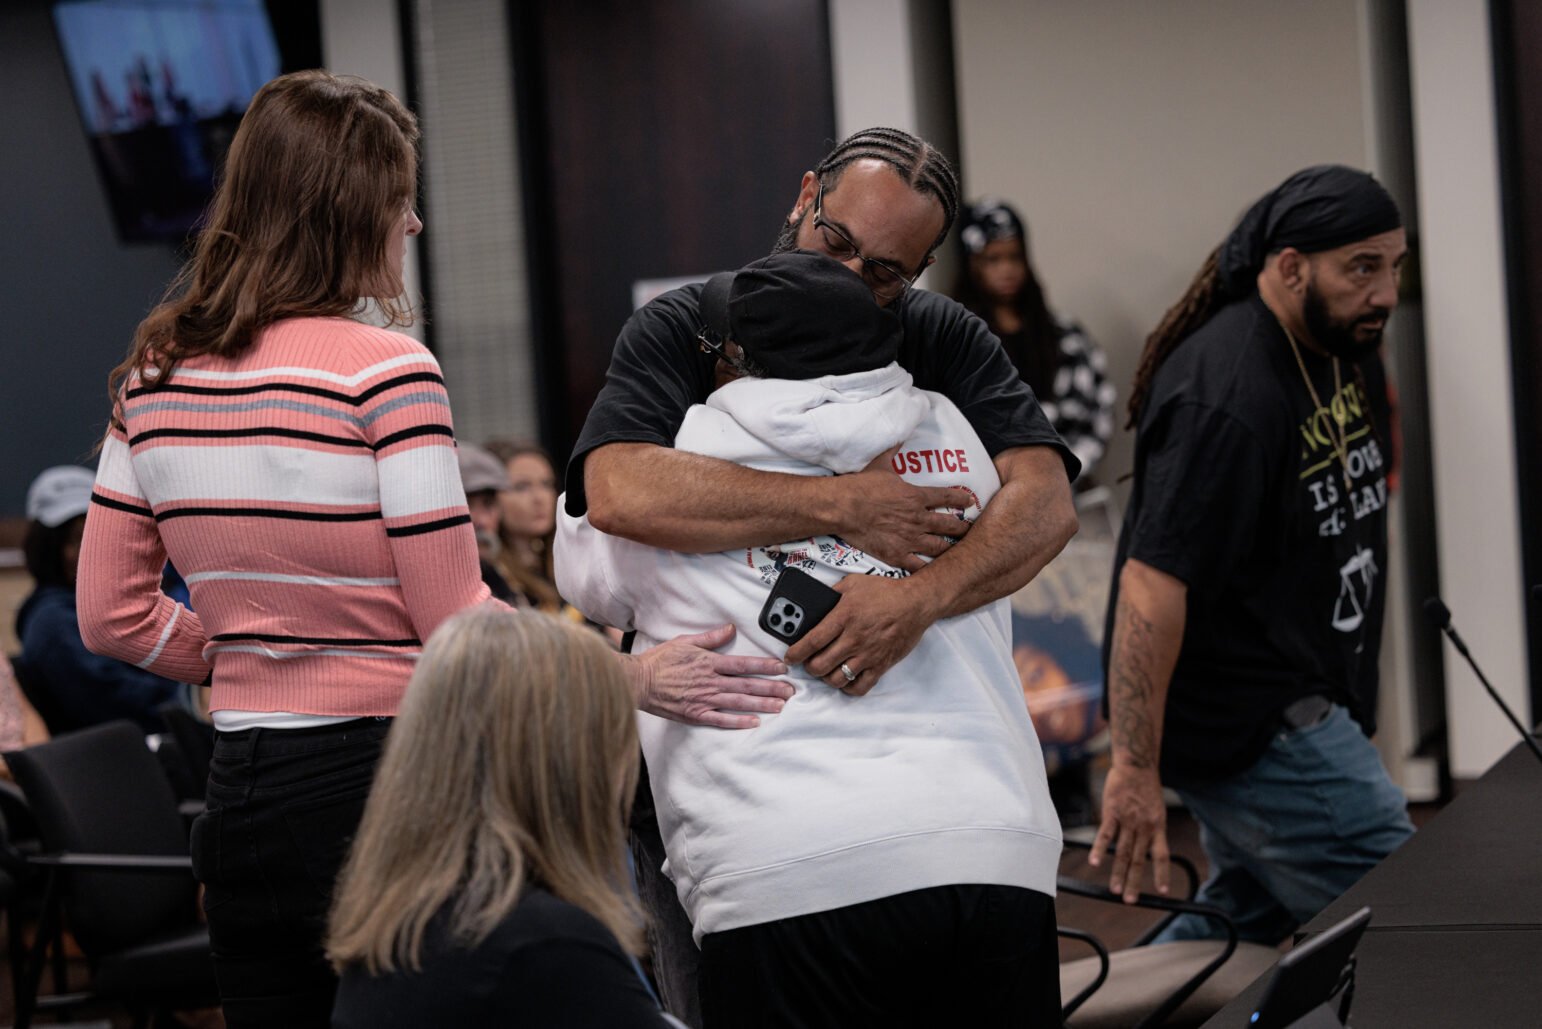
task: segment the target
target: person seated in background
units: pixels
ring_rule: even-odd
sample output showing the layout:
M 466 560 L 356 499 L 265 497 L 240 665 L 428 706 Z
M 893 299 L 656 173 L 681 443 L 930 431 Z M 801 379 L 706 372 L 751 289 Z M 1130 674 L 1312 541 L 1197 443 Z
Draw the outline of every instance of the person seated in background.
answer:
M 497 563 L 502 547 L 500 527 L 502 506 L 500 497 L 511 487 L 508 476 L 499 460 L 486 450 L 474 444 L 458 441 L 456 450 L 459 472 L 476 538 L 482 581 L 488 586 L 493 597 L 515 606 L 520 606 L 521 599 L 501 573 Z
M 164 729 L 157 708 L 173 702 L 196 712 L 195 689 L 115 659 L 90 652 L 82 640 L 76 609 L 76 581 L 86 514 L 91 504 L 93 472 L 69 464 L 46 469 L 32 483 L 27 494 L 28 527 L 23 546 L 25 565 L 36 584 L 17 612 L 16 631 L 21 644 L 21 673 L 52 733 L 62 733 L 117 719 L 131 719 L 149 734 Z
M 557 492 L 552 462 L 544 450 L 532 443 L 495 439 L 486 444 L 487 450 L 503 463 L 510 485 L 500 496 L 502 506 L 501 535 L 502 547 L 498 556 L 498 567 L 505 578 L 532 606 L 548 613 L 572 612 L 558 593 L 552 565 L 552 545 L 556 519 Z
M 1105 355 L 1079 324 L 1058 319 L 1050 308 L 1028 257 L 1026 228 L 1014 208 L 994 197 L 976 201 L 961 215 L 959 237 L 964 260 L 953 297 L 985 321 L 1063 439 L 1081 461 L 1081 486 L 1103 455 L 1113 430 L 1114 386 L 1105 380 Z
M 638 772 L 635 702 L 615 655 L 596 634 L 556 619 L 525 617 L 488 603 L 451 616 L 430 638 L 409 684 L 339 885 L 327 950 L 342 979 L 331 1022 L 336 1029 L 517 1025 L 529 1029 L 678 1026 L 659 1011 L 633 957 L 642 951 L 642 916 L 626 870 L 625 819 Z
M 0 656 L 0 752 L 7 752 L 26 748 L 50 740 L 50 733 L 42 718 L 27 700 L 16 680 L 10 661 Z M 0 759 L 0 777 L 9 780 L 12 776 L 4 761 Z
M 701 948 L 701 1003 L 706 1028 L 756 1026 L 1059 1024 L 1053 900 L 1061 836 L 1046 786 L 1043 760 L 1011 655 L 1008 601 L 997 600 L 934 624 L 880 680 L 849 655 L 836 666 L 837 689 L 801 667 L 787 673 L 796 691 L 779 714 L 764 714 L 754 732 L 731 733 L 642 713 L 639 725 L 668 860 L 667 867 Z M 790 250 L 712 279 L 701 292 L 702 344 L 721 353 L 743 374 L 688 410 L 673 446 L 756 469 L 805 476 L 841 475 L 882 464 L 927 491 L 927 507 L 948 509 L 960 535 L 1002 486 L 987 449 L 957 406 L 940 393 L 920 390 L 897 363 L 902 325 L 892 310 L 878 306 L 861 276 L 823 254 Z M 731 621 L 740 629 L 729 653 L 779 658 L 788 643 L 757 624 L 757 614 L 780 578 L 797 568 L 846 595 L 878 578 L 903 579 L 908 575 L 833 534 L 699 555 L 658 549 L 602 532 L 561 507 L 555 564 L 562 593 L 595 621 L 638 632 L 635 647 Z M 840 632 L 834 612 L 804 637 L 817 648 Z

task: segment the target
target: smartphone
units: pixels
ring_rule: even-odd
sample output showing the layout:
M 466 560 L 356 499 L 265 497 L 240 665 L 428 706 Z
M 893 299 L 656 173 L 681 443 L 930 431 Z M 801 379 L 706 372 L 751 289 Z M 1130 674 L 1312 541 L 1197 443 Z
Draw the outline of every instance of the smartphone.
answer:
M 791 645 L 799 640 L 833 610 L 840 598 L 840 593 L 797 568 L 785 568 L 780 574 L 759 615 L 759 625 L 765 631 Z

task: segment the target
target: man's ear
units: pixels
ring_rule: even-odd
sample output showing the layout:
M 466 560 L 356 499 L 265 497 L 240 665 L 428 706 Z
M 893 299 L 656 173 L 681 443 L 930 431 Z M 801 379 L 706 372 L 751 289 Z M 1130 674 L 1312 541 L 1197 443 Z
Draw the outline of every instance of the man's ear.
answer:
M 1278 260 L 1278 269 L 1281 281 L 1291 293 L 1300 293 L 1305 289 L 1311 278 L 1311 270 L 1309 260 L 1303 253 L 1292 247 L 1286 247 L 1280 252 Z
M 819 184 L 818 176 L 812 171 L 806 171 L 801 180 L 800 191 L 793 207 L 787 219 L 789 225 L 798 223 L 813 206 L 817 199 Z

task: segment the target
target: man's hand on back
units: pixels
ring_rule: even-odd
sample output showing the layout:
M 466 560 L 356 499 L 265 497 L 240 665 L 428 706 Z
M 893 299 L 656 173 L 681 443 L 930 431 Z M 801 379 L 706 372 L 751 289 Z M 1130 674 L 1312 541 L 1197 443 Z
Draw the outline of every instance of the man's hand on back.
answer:
M 843 596 L 835 608 L 786 653 L 787 663 L 804 665 L 806 672 L 853 696 L 865 695 L 887 671 L 913 650 L 928 627 L 937 619 L 934 611 L 921 601 L 913 579 L 892 579 L 874 575 L 848 575 L 834 587 Z M 849 682 L 840 666 L 845 663 L 857 676 Z
M 879 455 L 863 471 L 834 478 L 833 485 L 842 492 L 848 514 L 841 520 L 847 527 L 838 533 L 842 539 L 885 563 L 913 572 L 926 566 L 920 556 L 937 557 L 952 544 L 944 537 L 960 538 L 971 524 L 939 508 L 967 509 L 975 500 L 967 490 L 956 488 L 919 487 L 909 484 L 893 471 L 890 463 L 898 447 Z

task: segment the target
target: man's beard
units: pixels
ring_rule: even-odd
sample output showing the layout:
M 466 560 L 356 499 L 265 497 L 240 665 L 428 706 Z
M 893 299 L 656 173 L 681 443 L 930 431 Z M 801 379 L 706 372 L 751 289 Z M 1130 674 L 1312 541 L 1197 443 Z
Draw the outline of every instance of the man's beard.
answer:
M 1384 324 L 1390 312 L 1385 308 L 1375 308 L 1369 313 L 1347 322 L 1333 319 L 1328 312 L 1325 302 L 1313 283 L 1308 284 L 1303 306 L 1303 317 L 1305 325 L 1313 340 L 1332 356 L 1351 361 L 1358 361 L 1370 356 L 1381 346 Z M 1361 338 L 1355 333 L 1358 325 L 1381 320 L 1383 328 L 1375 330 L 1369 337 Z
M 801 217 L 796 221 L 784 221 L 782 225 L 771 252 L 772 255 L 783 253 L 798 249 L 797 236 L 810 211 L 806 209 Z

